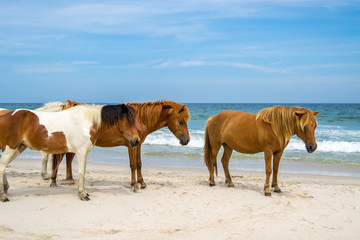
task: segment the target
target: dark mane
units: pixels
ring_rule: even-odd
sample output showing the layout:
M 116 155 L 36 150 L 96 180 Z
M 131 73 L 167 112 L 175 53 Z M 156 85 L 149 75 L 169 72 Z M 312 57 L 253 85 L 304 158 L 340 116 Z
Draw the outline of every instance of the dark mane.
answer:
M 126 117 L 129 123 L 134 123 L 136 118 L 136 112 L 134 108 L 126 104 L 120 104 L 118 105 L 106 105 L 102 107 L 101 112 L 101 118 L 103 123 L 108 126 L 112 126 L 114 125 L 119 121 Z

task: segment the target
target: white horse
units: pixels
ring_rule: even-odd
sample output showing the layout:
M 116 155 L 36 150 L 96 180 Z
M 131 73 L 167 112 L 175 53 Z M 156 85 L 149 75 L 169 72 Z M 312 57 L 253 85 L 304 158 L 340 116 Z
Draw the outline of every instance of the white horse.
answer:
M 128 105 L 123 104 L 119 105 L 86 105 L 74 107 L 64 111 L 56 112 L 46 112 L 21 109 L 12 111 L 4 115 L 0 116 L 0 146 L 3 153 L 0 162 L 0 201 L 4 202 L 9 201 L 6 194 L 9 186 L 5 173 L 6 168 L 8 164 L 24 151 L 27 147 L 50 154 L 56 154 L 70 152 L 76 153 L 79 171 L 79 183 L 78 190 L 81 200 L 89 200 L 88 194 L 85 190 L 84 186 L 86 166 L 86 162 L 89 151 L 93 148 L 100 134 L 107 129 L 116 125 L 130 143 L 131 147 L 139 145 L 139 137 L 136 125 L 136 114 L 135 109 Z

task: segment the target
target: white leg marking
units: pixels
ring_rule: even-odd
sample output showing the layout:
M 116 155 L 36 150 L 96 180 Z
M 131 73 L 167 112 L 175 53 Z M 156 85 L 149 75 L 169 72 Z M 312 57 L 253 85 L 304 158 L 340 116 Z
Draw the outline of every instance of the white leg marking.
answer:
M 44 180 L 48 180 L 49 178 L 48 174 L 47 173 L 47 165 L 49 157 L 49 154 L 42 152 L 41 151 L 42 165 L 42 170 L 41 175 L 43 179 Z
M 81 200 L 86 200 L 84 201 L 91 200 L 88 198 L 88 194 L 85 190 L 84 184 L 85 178 L 86 168 L 86 164 L 87 158 L 89 151 L 82 151 L 76 153 L 77 157 L 78 167 L 79 181 L 78 190 Z

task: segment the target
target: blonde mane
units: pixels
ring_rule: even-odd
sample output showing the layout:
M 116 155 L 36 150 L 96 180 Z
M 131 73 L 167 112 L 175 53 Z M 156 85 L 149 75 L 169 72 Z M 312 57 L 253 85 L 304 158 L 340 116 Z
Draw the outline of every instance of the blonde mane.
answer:
M 262 109 L 257 115 L 255 119 L 260 119 L 266 122 L 271 124 L 271 128 L 279 140 L 281 146 L 286 145 L 290 140 L 290 139 L 294 134 L 295 128 L 298 128 L 304 131 L 304 127 L 311 121 L 311 117 L 302 118 L 305 120 L 300 121 L 298 117 L 296 116 L 296 112 L 304 112 L 311 111 L 304 108 L 296 107 L 292 107 L 274 106 L 276 107 Z M 315 116 L 315 124 L 317 124 Z
M 58 102 L 50 102 L 46 103 L 41 107 L 34 110 L 38 111 L 55 112 L 61 111 L 64 105 L 64 103 L 60 102 L 56 101 Z
M 98 127 L 100 127 L 102 120 L 101 116 L 101 112 L 102 108 L 104 105 L 97 105 L 94 104 L 90 105 L 79 105 L 64 111 L 82 111 L 84 119 L 92 123 Z
M 171 108 L 178 114 L 177 117 L 179 121 L 186 122 L 190 119 L 190 115 L 186 105 L 185 105 L 175 102 L 167 100 L 161 100 L 153 102 L 135 103 L 127 103 L 131 106 L 134 107 L 137 113 L 137 117 L 139 121 L 151 127 L 155 124 L 159 117 L 164 107 Z

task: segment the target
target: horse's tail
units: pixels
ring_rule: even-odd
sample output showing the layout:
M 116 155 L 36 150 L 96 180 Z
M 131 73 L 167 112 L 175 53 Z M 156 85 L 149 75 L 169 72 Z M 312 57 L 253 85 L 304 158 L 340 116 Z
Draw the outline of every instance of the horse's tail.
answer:
M 206 124 L 205 135 L 205 142 L 203 150 L 204 152 L 204 161 L 209 170 L 210 171 L 214 171 L 211 168 L 212 150 L 209 137 L 208 129 L 208 125 L 209 119 Z M 214 167 L 216 172 L 216 176 L 218 175 L 217 166 L 216 158 L 215 157 L 215 162 L 213 162 L 213 167 Z

